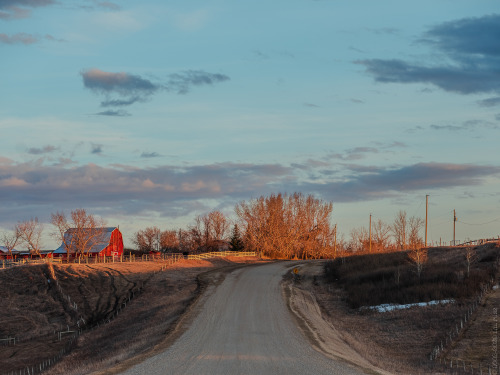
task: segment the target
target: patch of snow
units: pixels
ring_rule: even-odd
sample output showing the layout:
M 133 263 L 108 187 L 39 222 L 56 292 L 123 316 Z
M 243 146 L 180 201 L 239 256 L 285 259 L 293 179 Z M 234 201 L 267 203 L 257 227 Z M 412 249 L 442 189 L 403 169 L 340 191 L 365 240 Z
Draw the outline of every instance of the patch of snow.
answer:
M 495 290 L 499 288 L 499 285 L 494 285 L 493 288 L 493 290 Z
M 444 300 L 435 300 L 427 302 L 415 303 L 401 305 L 399 304 L 385 304 L 374 306 L 363 307 L 360 309 L 365 309 L 374 310 L 378 312 L 387 312 L 395 310 L 405 309 L 417 306 L 428 306 L 432 305 L 452 303 L 456 302 L 452 299 L 446 299 Z

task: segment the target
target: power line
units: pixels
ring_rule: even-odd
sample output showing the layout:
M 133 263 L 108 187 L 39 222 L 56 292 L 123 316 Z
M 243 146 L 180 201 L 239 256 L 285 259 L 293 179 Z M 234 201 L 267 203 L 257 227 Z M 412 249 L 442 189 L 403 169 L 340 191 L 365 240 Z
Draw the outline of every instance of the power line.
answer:
M 457 221 L 463 224 L 470 225 L 477 225 L 477 226 L 489 224 L 495 222 L 500 221 L 500 218 L 497 218 L 490 221 L 482 223 L 470 223 L 464 222 L 460 220 L 457 219 Z

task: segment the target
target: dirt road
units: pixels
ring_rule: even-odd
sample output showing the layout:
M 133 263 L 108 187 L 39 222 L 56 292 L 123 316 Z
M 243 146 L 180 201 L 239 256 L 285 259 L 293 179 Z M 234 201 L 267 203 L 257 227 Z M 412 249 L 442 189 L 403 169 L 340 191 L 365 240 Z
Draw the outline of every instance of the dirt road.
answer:
M 312 348 L 309 342 L 300 331 L 284 301 L 280 286 L 280 281 L 287 268 L 292 266 L 288 263 L 273 263 L 264 265 L 239 269 L 228 275 L 220 285 L 209 289 L 197 306 L 199 311 L 187 330 L 169 349 L 129 369 L 125 374 L 253 374 L 257 375 L 276 374 L 362 374 L 363 372 L 344 363 L 333 361 Z

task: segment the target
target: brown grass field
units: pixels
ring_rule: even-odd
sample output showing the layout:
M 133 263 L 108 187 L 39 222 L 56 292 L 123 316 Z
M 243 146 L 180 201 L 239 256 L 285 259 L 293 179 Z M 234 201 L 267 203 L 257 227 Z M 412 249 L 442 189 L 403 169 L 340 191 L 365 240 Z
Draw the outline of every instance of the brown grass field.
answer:
M 16 345 L 0 345 L 0 373 L 6 374 L 12 371 L 34 366 L 57 356 L 64 348 L 69 352 L 44 373 L 50 374 L 86 374 L 110 368 L 129 359 L 149 352 L 164 341 L 185 311 L 200 294 L 208 282 L 216 282 L 224 273 L 249 262 L 255 263 L 256 259 L 234 258 L 180 261 L 161 271 L 164 266 L 161 262 L 149 262 L 83 265 L 53 265 L 49 264 L 26 266 L 4 270 L 0 270 L 0 322 L 0 338 L 17 337 Z M 57 332 L 73 329 L 81 318 L 85 320 L 84 331 L 75 342 L 70 343 L 71 334 L 65 334 L 59 342 Z M 128 303 L 122 310 L 123 303 Z
M 0 270 L 0 338 L 17 337 L 16 345 L 0 344 L 0 373 L 4 374 L 30 366 L 35 366 L 66 351 L 44 374 L 114 374 L 153 354 L 166 349 L 189 323 L 178 324 L 208 285 L 218 285 L 232 269 L 259 262 L 254 258 L 225 258 L 196 261 L 181 261 L 167 267 L 160 262 L 149 262 L 83 265 L 36 265 Z M 459 359 L 477 368 L 487 369 L 492 360 L 492 328 L 498 317 L 492 313 L 500 306 L 500 289 L 489 290 L 462 331 L 433 362 L 429 358 L 432 348 L 439 344 L 456 325 L 485 285 L 498 284 L 498 265 L 500 250 L 494 243 L 476 248 L 476 259 L 467 275 L 464 248 L 439 248 L 429 250 L 428 260 L 419 279 L 405 252 L 354 256 L 342 260 L 305 262 L 300 269 L 300 279 L 292 284 L 314 298 L 316 302 L 307 302 L 302 314 L 305 322 L 312 306 L 317 304 L 321 311 L 319 318 L 334 327 L 336 337 L 324 345 L 335 345 L 338 350 L 349 350 L 351 358 L 361 358 L 363 368 L 378 367 L 393 373 L 444 373 L 446 366 L 441 362 Z M 455 299 L 454 303 L 412 308 L 381 313 L 362 308 L 387 303 L 407 303 L 429 301 L 436 299 Z M 71 334 L 65 334 L 60 342 L 57 333 L 75 327 L 79 323 L 84 329 L 77 340 L 70 341 Z
M 393 253 L 355 256 L 333 262 L 326 262 L 304 269 L 302 279 L 296 286 L 313 293 L 326 319 L 344 335 L 344 340 L 374 365 L 394 373 L 438 373 L 449 371 L 449 362 L 458 360 L 462 371 L 464 362 L 470 374 L 470 366 L 474 366 L 474 372 L 479 373 L 479 368 L 488 374 L 488 366 L 492 367 L 492 339 L 497 337 L 494 309 L 500 307 L 500 289 L 490 289 L 484 296 L 479 306 L 459 334 L 445 349 L 436 360 L 429 360 L 432 349 L 446 339 L 450 331 L 454 330 L 486 284 L 490 286 L 499 284 L 498 270 L 500 249 L 495 243 L 476 248 L 477 257 L 471 267 L 470 276 L 466 276 L 465 248 L 443 248 L 429 249 L 428 260 L 419 280 L 405 253 Z M 363 308 L 388 303 L 400 304 L 418 302 L 426 302 L 438 299 L 455 299 L 454 303 L 442 304 L 383 312 L 378 312 Z M 399 273 L 399 280 L 396 286 L 396 278 Z

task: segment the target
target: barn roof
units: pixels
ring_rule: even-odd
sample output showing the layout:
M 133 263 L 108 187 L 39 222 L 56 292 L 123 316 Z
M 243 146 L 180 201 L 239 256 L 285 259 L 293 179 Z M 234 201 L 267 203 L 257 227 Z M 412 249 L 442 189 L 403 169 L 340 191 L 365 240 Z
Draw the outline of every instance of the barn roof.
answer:
M 111 236 L 113 231 L 119 229 L 116 227 L 107 227 L 103 228 L 87 228 L 92 232 L 98 233 L 103 230 L 103 235 L 99 242 L 95 243 L 92 247 L 89 252 L 92 253 L 98 253 L 105 249 L 110 243 Z M 64 237 L 67 243 L 71 242 L 71 238 L 77 230 L 76 228 L 70 228 L 65 232 Z M 59 248 L 54 251 L 54 254 L 66 254 L 67 252 L 64 241 Z
M 3 246 L 0 246 L 0 252 L 3 253 L 7 254 L 8 252 L 8 251 L 7 247 Z M 13 253 L 17 253 L 18 251 L 15 249 L 12 250 Z

